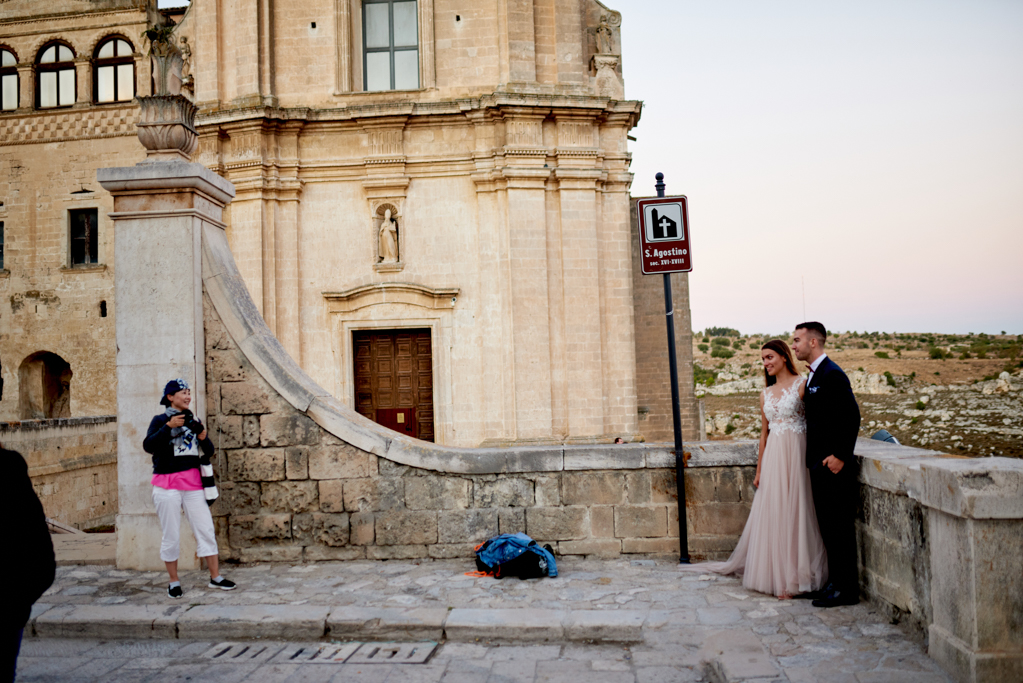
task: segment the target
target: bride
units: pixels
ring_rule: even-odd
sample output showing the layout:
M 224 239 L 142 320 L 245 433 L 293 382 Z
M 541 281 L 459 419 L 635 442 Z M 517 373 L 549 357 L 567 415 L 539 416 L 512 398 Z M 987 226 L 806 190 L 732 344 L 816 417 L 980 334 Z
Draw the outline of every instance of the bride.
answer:
M 746 588 L 784 598 L 820 590 L 826 584 L 827 572 L 826 555 L 815 514 L 808 471 L 805 464 L 806 430 L 802 399 L 806 383 L 797 371 L 791 351 L 784 341 L 775 339 L 763 345 L 762 354 L 767 386 L 761 395 L 762 430 L 754 485 L 757 489 L 749 517 L 737 546 L 728 561 L 691 565 L 694 570 L 740 575 Z

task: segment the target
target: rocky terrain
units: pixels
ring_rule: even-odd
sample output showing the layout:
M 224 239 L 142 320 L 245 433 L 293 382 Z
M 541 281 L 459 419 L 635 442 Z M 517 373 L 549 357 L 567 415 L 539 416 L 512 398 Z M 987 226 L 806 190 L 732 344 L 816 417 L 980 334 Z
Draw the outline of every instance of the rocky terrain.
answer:
M 884 428 L 905 444 L 968 456 L 1023 457 L 1023 365 L 1020 361 L 1023 340 L 1018 336 L 858 333 L 845 333 L 829 337 L 828 354 L 847 371 L 860 405 L 862 417 L 861 435 L 867 437 Z M 758 438 L 760 431 L 759 393 L 763 387 L 763 372 L 759 362 L 760 347 L 771 335 L 743 335 L 721 328 L 693 336 L 698 395 L 703 395 L 706 432 L 710 439 Z

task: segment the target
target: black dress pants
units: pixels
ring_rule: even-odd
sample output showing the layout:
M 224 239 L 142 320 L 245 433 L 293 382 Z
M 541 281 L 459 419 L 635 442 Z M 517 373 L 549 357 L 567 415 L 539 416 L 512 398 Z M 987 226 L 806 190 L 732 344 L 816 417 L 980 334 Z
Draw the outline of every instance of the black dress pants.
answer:
M 811 485 L 817 519 L 828 558 L 829 580 L 837 590 L 857 595 L 859 591 L 855 521 L 858 499 L 858 481 L 855 464 L 847 463 L 838 474 L 832 473 L 827 467 L 820 465 L 810 470 Z
M 20 627 L 16 628 L 3 623 L 0 627 L 0 683 L 7 683 L 15 680 L 16 664 L 24 630 Z

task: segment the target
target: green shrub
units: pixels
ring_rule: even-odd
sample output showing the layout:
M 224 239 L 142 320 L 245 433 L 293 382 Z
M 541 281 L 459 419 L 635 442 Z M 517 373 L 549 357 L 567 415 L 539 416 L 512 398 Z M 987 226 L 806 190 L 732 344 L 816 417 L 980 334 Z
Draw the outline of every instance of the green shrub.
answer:
M 720 346 L 727 347 L 731 345 L 731 340 L 725 337 L 717 337 L 713 339 L 712 344 L 715 346 Z
M 749 348 L 754 349 L 758 348 L 758 347 L 762 345 L 760 344 L 759 340 L 751 340 L 749 344 Z
M 877 351 L 876 351 L 874 355 L 878 358 L 885 359 L 889 359 L 889 355 L 887 352 Z
M 947 356 L 946 352 L 942 349 L 935 346 L 931 346 L 929 350 L 929 356 L 931 359 L 944 360 Z
M 916 403 L 915 408 L 922 411 L 926 408 L 926 404 L 921 400 L 918 400 Z
M 726 435 L 730 435 L 732 433 L 736 430 L 736 427 L 731 422 L 726 425 L 725 432 Z
M 702 342 L 705 343 L 709 343 L 709 338 L 705 336 L 705 337 L 702 338 Z
M 743 340 L 739 339 L 735 339 L 732 344 L 733 348 L 737 349 L 741 349 L 744 345 Z
M 705 334 L 708 336 L 722 336 L 737 337 L 741 335 L 737 329 L 726 327 L 710 327 L 705 329 Z
M 700 343 L 702 344 L 698 344 L 698 349 L 702 352 L 706 353 L 709 349 L 709 345 L 708 344 Z
M 717 374 L 711 370 L 706 369 L 697 364 L 694 363 L 694 384 L 702 384 L 709 387 L 715 383 Z
M 713 349 L 711 356 L 715 358 L 724 358 L 726 359 L 734 357 L 734 351 L 723 347 L 718 346 Z
M 962 360 L 973 358 L 968 350 L 964 350 L 960 356 L 958 357 Z
M 889 386 L 896 387 L 896 382 L 894 377 L 890 371 L 885 371 L 884 374 L 886 378 L 886 381 Z

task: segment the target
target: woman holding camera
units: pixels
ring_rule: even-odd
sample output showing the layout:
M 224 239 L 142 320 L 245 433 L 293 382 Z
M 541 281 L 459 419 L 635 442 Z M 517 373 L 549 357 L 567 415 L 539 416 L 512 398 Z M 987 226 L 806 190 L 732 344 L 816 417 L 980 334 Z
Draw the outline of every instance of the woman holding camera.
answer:
M 183 509 L 196 539 L 198 555 L 205 558 L 210 572 L 209 587 L 232 591 L 237 585 L 220 576 L 217 546 L 212 518 L 203 488 L 200 466 L 208 463 L 214 448 L 202 423 L 188 410 L 191 400 L 190 388 L 184 379 L 176 379 L 167 383 L 160 404 L 166 406 L 165 413 L 153 417 L 143 444 L 144 450 L 152 455 L 153 467 L 153 498 L 162 529 L 161 558 L 165 563 L 170 579 L 167 596 L 179 599 L 183 594 L 177 571 L 180 543 L 181 514 Z

